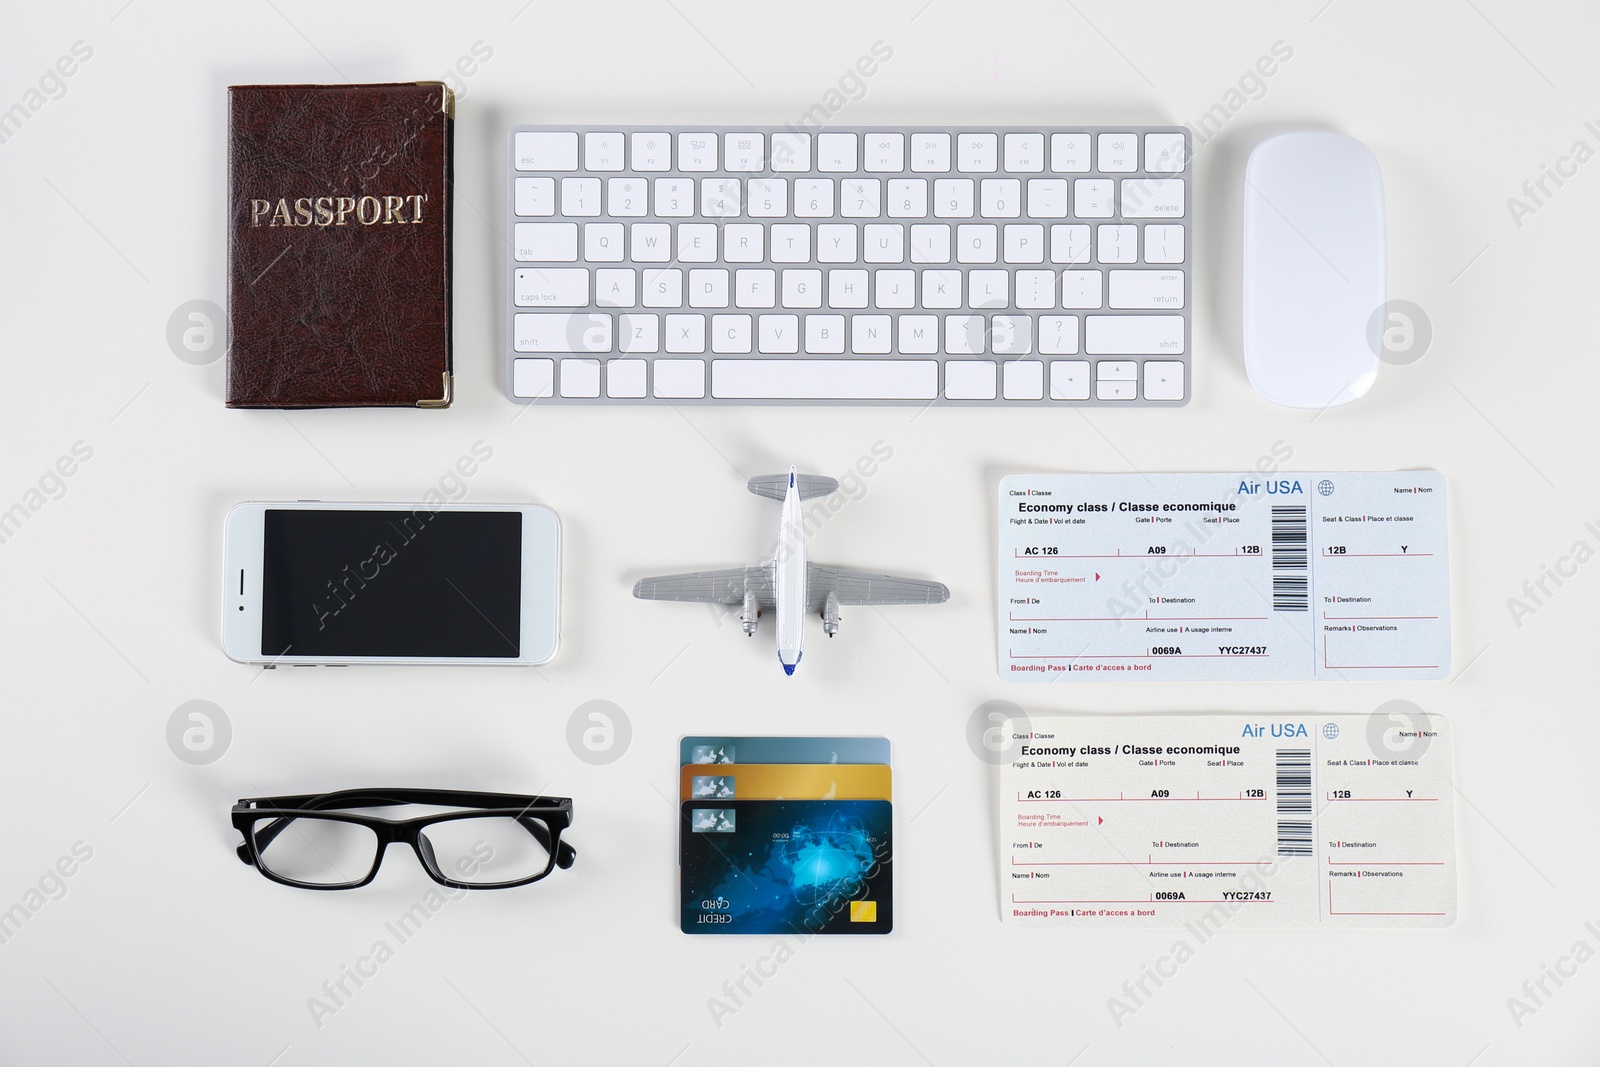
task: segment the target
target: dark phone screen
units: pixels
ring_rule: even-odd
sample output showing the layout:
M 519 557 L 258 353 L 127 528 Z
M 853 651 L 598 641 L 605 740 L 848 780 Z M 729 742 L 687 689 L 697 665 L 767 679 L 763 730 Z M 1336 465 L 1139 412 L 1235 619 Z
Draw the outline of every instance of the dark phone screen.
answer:
M 264 518 L 262 648 L 263 656 L 517 658 L 520 649 L 522 524 L 521 512 L 430 510 L 407 511 L 268 509 Z

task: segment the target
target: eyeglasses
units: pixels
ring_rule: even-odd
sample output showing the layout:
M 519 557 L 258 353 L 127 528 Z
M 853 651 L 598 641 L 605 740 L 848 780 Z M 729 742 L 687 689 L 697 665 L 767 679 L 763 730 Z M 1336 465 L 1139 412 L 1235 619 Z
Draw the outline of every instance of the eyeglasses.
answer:
M 358 888 L 373 880 L 389 843 L 408 843 L 433 881 L 463 889 L 493 889 L 526 885 L 544 878 L 554 867 L 571 868 L 577 852 L 559 838 L 572 819 L 572 801 L 567 798 L 423 789 L 344 790 L 322 794 L 241 799 L 232 809 L 232 821 L 245 840 L 236 849 L 239 858 L 273 881 L 301 888 L 331 890 Z M 423 805 L 461 809 L 405 819 L 385 819 L 356 811 L 394 805 Z

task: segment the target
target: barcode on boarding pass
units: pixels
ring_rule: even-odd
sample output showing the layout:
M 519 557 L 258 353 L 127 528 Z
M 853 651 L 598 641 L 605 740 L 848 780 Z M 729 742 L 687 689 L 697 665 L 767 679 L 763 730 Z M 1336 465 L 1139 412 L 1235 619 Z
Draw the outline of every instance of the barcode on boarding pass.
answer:
M 1273 610 L 1280 612 L 1303 612 L 1308 610 L 1308 549 L 1307 508 L 1303 506 L 1272 506 L 1271 511 L 1271 529 Z
M 1276 799 L 1278 815 L 1310 815 L 1312 811 L 1311 772 L 1311 754 L 1309 749 L 1276 749 Z M 1277 825 L 1277 851 L 1279 856 L 1312 856 L 1312 832 L 1310 819 L 1280 819 Z

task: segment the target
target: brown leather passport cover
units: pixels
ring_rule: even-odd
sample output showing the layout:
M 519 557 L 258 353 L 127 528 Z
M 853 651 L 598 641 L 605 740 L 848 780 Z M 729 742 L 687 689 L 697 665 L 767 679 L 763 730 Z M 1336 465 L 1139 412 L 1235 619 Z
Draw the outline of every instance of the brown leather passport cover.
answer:
M 439 83 L 232 86 L 229 90 L 229 339 L 226 403 L 230 407 L 449 406 L 451 391 L 451 211 L 453 96 Z

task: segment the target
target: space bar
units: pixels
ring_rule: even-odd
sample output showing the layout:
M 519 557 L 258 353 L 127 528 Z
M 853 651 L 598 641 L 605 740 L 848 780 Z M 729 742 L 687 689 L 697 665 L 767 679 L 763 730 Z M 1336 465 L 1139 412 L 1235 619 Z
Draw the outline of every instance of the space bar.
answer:
M 932 400 L 938 395 L 938 363 L 934 360 L 867 359 L 844 357 L 835 359 L 720 359 L 712 362 L 712 396 L 719 399 Z

